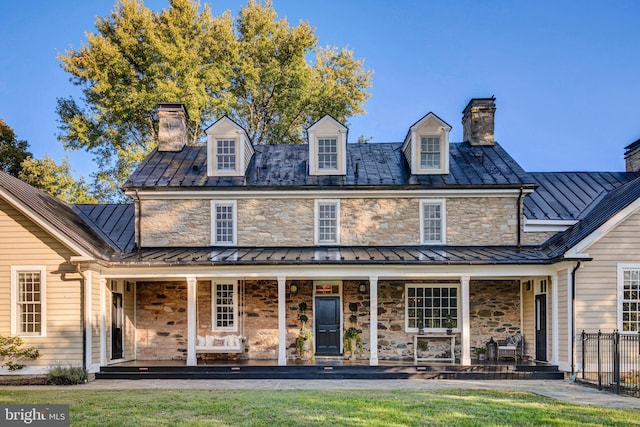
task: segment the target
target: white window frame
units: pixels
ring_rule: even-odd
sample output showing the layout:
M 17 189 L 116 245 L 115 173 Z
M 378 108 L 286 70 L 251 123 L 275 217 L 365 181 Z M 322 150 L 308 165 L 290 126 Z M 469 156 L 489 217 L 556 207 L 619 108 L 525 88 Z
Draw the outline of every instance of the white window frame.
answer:
M 237 332 L 238 330 L 239 319 L 238 304 L 238 284 L 237 280 L 212 280 L 211 285 L 212 331 L 221 332 Z M 233 300 L 231 305 L 233 312 L 234 319 L 233 320 L 233 326 L 221 327 L 217 327 L 217 311 L 218 307 L 217 300 L 217 289 L 218 285 L 233 285 Z M 228 303 L 223 306 L 228 307 Z
M 427 171 L 439 171 L 443 169 L 443 161 L 444 163 L 443 154 L 443 138 L 438 134 L 420 134 L 418 141 L 418 165 L 420 170 Z M 422 161 L 422 157 L 423 153 L 432 154 L 435 152 L 426 152 L 422 150 L 422 142 L 423 138 L 437 138 L 438 142 L 438 152 L 437 150 L 438 158 L 438 163 L 439 163 L 437 167 L 429 167 L 423 166 Z
M 27 265 L 23 266 L 11 266 L 11 335 L 25 337 L 46 337 L 46 310 L 46 266 L 40 265 Z M 19 294 L 19 288 L 18 273 L 38 272 L 40 275 L 40 296 L 41 318 L 40 333 L 20 333 L 20 323 L 18 306 Z
M 211 200 L 211 246 L 235 246 L 237 243 L 237 201 L 233 200 Z M 232 212 L 233 216 L 232 221 L 232 242 L 217 242 L 217 207 L 222 206 L 232 207 Z
M 316 139 L 316 146 L 317 166 L 318 170 L 322 172 L 333 171 L 338 171 L 339 165 L 340 145 L 340 139 L 338 135 L 334 136 L 318 136 Z M 331 153 L 320 152 L 320 141 L 330 140 L 334 141 L 335 145 L 335 152 Z M 320 155 L 331 156 L 335 156 L 335 167 L 321 167 Z
M 637 271 L 639 276 L 638 280 L 640 281 L 640 263 L 618 263 L 617 268 L 617 302 L 616 306 L 617 326 L 618 331 L 622 334 L 637 334 L 640 330 L 640 319 L 638 322 L 638 330 L 634 331 L 625 331 L 623 328 L 624 324 L 623 319 L 623 306 L 625 302 L 624 293 L 624 273 L 627 271 Z M 636 302 L 640 305 L 640 295 L 639 298 L 635 300 L 628 300 Z M 640 318 L 640 306 L 637 312 Z
M 424 199 L 420 201 L 419 211 L 420 231 L 420 240 L 422 244 L 433 244 L 442 245 L 446 244 L 446 199 Z M 425 232 L 425 219 L 424 210 L 426 205 L 440 205 L 440 234 L 441 240 L 427 240 L 427 236 Z
M 417 333 L 420 329 L 416 326 L 410 326 L 409 311 L 409 288 L 436 289 L 436 288 L 441 289 L 445 288 L 452 289 L 456 289 L 456 315 L 454 318 L 456 321 L 456 327 L 451 329 L 455 332 L 461 332 L 462 315 L 461 306 L 462 295 L 460 283 L 405 283 L 405 295 L 404 299 L 405 311 L 405 332 L 410 333 Z M 436 327 L 426 327 L 426 324 L 424 327 L 425 332 L 434 333 L 442 333 L 447 331 L 446 326 Z M 440 320 L 444 319 L 441 315 Z
M 319 199 L 315 200 L 314 217 L 314 241 L 316 245 L 336 245 L 340 244 L 340 200 L 334 199 Z M 336 224 L 335 241 L 320 240 L 320 207 L 324 205 L 334 205 L 336 209 Z
M 216 138 L 215 141 L 214 154 L 215 152 L 215 164 L 214 162 L 215 171 L 219 173 L 229 173 L 236 172 L 238 168 L 238 158 L 239 154 L 238 140 L 235 138 Z M 220 168 L 219 165 L 220 157 L 225 156 L 230 156 L 230 154 L 225 154 L 221 155 L 219 152 L 221 142 L 233 142 L 234 152 L 233 156 L 234 160 L 233 164 L 233 168 Z

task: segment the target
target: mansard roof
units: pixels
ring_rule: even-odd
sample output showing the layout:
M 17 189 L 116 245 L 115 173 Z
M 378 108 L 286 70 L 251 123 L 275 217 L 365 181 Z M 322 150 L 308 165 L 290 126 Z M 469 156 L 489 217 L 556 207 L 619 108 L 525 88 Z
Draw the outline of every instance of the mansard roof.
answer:
M 445 189 L 450 188 L 516 188 L 524 186 L 534 187 L 533 180 L 499 144 L 492 146 L 471 146 L 468 142 L 450 144 L 450 173 L 445 175 L 411 175 L 401 153 L 402 143 L 347 144 L 347 176 L 313 176 L 308 174 L 308 145 L 255 145 L 255 155 L 245 177 L 207 177 L 206 148 L 199 146 L 187 146 L 180 152 L 154 152 L 141 164 L 124 185 L 124 189 L 176 190 L 183 189 L 199 190 L 250 189 L 289 189 L 319 187 L 324 189 L 352 187 L 357 188 L 373 188 L 377 187 Z

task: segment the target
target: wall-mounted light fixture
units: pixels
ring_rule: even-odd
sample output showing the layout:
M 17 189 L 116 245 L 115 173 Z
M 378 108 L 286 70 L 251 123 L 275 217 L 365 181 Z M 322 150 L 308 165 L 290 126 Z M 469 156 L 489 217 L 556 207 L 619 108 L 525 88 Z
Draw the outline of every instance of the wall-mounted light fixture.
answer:
M 367 292 L 367 285 L 363 283 L 364 284 L 360 284 L 358 290 L 360 294 L 366 294 Z
M 298 285 L 294 283 L 290 285 L 290 293 L 292 294 L 296 294 L 298 291 Z

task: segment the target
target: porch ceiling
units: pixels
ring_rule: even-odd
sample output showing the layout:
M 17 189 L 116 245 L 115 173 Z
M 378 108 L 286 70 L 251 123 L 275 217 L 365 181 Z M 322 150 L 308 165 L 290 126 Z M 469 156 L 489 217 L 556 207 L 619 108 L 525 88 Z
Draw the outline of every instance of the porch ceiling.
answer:
M 471 246 L 461 247 L 439 246 L 404 246 L 400 247 L 254 247 L 250 248 L 240 247 L 229 248 L 217 247 L 191 248 L 144 248 L 134 252 L 115 257 L 112 261 L 122 265 L 208 265 L 339 265 L 343 264 L 356 265 L 383 264 L 452 265 L 539 264 L 548 264 L 552 260 L 538 247 L 477 247 Z

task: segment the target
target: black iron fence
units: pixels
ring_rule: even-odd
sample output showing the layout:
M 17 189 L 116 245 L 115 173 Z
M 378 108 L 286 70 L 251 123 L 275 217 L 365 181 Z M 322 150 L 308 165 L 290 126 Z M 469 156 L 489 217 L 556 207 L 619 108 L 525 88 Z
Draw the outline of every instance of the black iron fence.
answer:
M 631 334 L 625 333 L 621 335 L 617 330 L 612 333 L 603 333 L 599 331 L 595 333 L 587 333 L 583 331 L 581 335 L 581 348 L 582 372 L 577 374 L 577 381 L 597 386 L 599 390 L 607 390 L 619 394 L 623 394 L 640 397 L 640 335 L 636 333 Z

